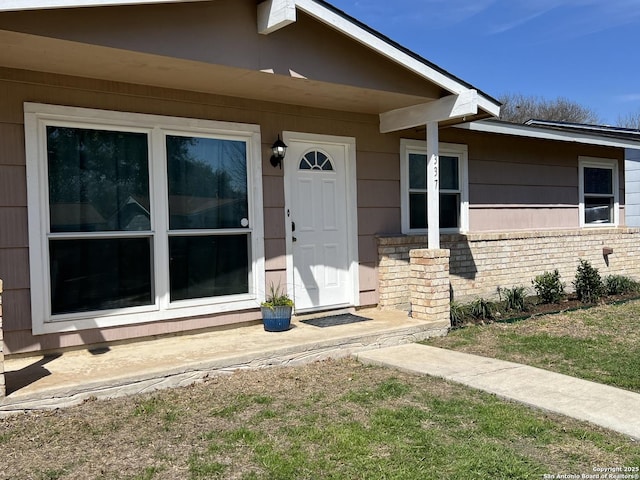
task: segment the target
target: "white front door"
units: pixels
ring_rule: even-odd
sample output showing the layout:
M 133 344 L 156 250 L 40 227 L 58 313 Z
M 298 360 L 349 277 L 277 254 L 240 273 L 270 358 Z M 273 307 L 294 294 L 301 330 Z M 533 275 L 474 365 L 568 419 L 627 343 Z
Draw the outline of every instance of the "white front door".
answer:
M 285 158 L 287 190 L 287 231 L 295 306 L 297 311 L 310 311 L 355 305 L 357 294 L 355 275 L 357 271 L 357 255 L 354 250 L 354 237 L 358 231 L 349 223 L 355 221 L 354 205 L 355 191 L 349 192 L 350 183 L 355 183 L 355 166 L 349 170 L 348 160 L 355 156 L 353 141 L 341 144 L 336 137 L 285 134 L 285 142 L 289 147 Z

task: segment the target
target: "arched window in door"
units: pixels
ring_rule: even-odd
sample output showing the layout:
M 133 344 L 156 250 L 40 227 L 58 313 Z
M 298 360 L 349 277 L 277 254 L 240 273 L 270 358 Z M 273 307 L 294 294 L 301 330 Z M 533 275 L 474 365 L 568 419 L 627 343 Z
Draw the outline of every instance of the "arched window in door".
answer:
M 330 171 L 334 171 L 333 164 L 331 160 L 327 155 L 322 152 L 318 151 L 311 151 L 304 155 L 300 162 L 299 167 L 300 170 L 309 170 Z

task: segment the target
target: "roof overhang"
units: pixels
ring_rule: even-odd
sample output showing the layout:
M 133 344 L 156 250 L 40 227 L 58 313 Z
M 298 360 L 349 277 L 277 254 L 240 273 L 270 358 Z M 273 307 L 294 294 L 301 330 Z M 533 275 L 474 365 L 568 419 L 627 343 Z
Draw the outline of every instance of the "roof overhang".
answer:
M 0 11 L 9 11 L 32 10 L 46 9 L 87 7 L 106 6 L 135 5 L 146 4 L 175 3 L 201 1 L 207 1 L 205 0 L 3 0 L 0 4 Z
M 618 139 L 605 135 L 600 135 L 596 133 L 586 133 L 571 131 L 564 131 L 542 127 L 517 124 L 494 120 L 482 120 L 480 121 L 470 122 L 457 125 L 454 127 L 471 131 L 515 136 L 529 138 L 593 145 L 636 149 L 640 149 L 640 140 L 632 140 Z
M 469 112 L 451 117 L 442 117 L 434 120 L 446 121 L 477 114 L 479 109 L 485 112 L 480 118 L 488 116 L 498 116 L 500 112 L 500 103 L 442 69 L 400 46 L 391 40 L 321 0 L 266 0 L 258 5 L 258 29 L 261 34 L 270 34 L 296 21 L 296 9 L 300 10 L 346 35 L 353 40 L 363 44 L 380 54 L 439 86 L 453 95 L 445 102 L 446 108 L 436 107 L 430 115 L 433 121 L 433 112 L 443 112 L 448 109 L 448 103 L 464 103 L 467 108 L 474 103 Z M 402 129 L 390 126 L 389 119 L 406 114 L 406 109 L 402 112 L 385 112 L 385 126 L 381 125 L 381 132 Z M 417 104 L 409 116 L 418 115 L 426 106 Z M 410 125 L 404 128 L 425 124 L 426 119 L 415 125 Z
M 291 70 L 288 75 L 270 73 L 128 50 L 9 30 L 0 31 L 0 41 L 3 45 L 0 63 L 6 67 L 135 83 L 305 106 L 380 115 L 380 130 L 386 132 L 395 131 L 435 122 L 445 125 L 497 116 L 500 110 L 499 102 L 425 59 L 410 51 L 322 0 L 267 0 L 258 4 L 258 33 L 270 34 L 297 21 L 301 12 L 398 66 L 428 86 L 439 89 L 439 97 L 410 94 L 405 91 L 389 91 L 304 78 Z M 211 0 L 6 0 L 0 3 L 0 11 L 51 9 L 203 2 Z

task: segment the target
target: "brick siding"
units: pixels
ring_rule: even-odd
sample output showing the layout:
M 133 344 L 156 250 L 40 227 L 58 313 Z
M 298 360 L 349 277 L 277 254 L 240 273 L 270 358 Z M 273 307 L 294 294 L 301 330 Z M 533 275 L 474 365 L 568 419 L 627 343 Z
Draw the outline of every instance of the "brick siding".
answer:
M 410 271 L 409 288 L 412 316 L 418 319 L 436 321 L 449 321 L 450 296 L 449 291 L 449 250 L 439 250 L 415 249 L 410 251 Z
M 523 285 L 533 294 L 532 281 L 535 276 L 557 268 L 568 291 L 572 291 L 572 283 L 580 259 L 588 260 L 604 276 L 614 274 L 625 275 L 640 281 L 640 229 L 634 228 L 589 229 L 531 232 L 489 233 L 461 235 L 441 235 L 441 248 L 450 250 L 449 264 L 451 291 L 454 300 L 465 301 L 479 297 L 492 298 L 497 297 L 497 289 Z M 410 304 L 410 293 L 407 287 L 410 274 L 410 250 L 427 248 L 427 236 L 408 235 L 388 236 L 377 236 L 379 261 L 378 271 L 380 306 L 384 308 L 408 308 Z M 612 253 L 606 255 L 606 249 L 611 249 Z

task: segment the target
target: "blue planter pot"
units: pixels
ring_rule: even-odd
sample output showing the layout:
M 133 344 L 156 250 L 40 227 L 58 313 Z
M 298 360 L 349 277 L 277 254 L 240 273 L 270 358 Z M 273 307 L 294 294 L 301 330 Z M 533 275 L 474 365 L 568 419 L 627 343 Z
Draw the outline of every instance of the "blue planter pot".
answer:
M 263 324 L 265 331 L 274 332 L 286 331 L 290 328 L 292 312 L 292 307 L 288 306 L 277 306 L 272 308 L 268 307 L 261 307 L 262 316 L 263 320 Z

